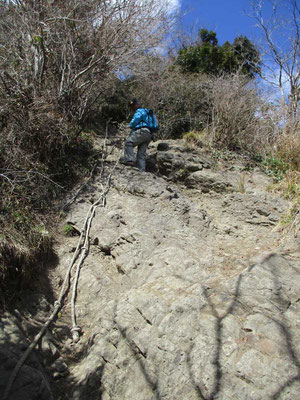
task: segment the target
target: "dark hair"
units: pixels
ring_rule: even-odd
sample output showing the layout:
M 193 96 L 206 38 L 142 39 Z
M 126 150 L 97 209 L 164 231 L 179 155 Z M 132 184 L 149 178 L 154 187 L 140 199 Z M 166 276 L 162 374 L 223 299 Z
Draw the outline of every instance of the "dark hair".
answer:
M 135 105 L 139 104 L 137 99 L 135 98 L 133 98 L 133 99 L 129 101 L 129 106 L 132 107 Z

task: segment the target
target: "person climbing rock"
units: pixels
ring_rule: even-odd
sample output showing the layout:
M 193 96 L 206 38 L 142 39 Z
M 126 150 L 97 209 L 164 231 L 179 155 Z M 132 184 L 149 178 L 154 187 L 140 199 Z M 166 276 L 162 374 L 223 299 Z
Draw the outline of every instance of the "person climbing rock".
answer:
M 147 148 L 149 144 L 152 139 L 152 131 L 158 130 L 158 124 L 156 119 L 152 111 L 148 109 L 142 107 L 136 99 L 130 100 L 129 107 L 134 113 L 133 117 L 129 125 L 131 129 L 131 131 L 126 140 L 124 148 L 124 157 L 121 161 L 121 163 L 126 165 L 135 166 L 141 171 L 145 171 L 146 165 L 146 154 Z M 137 153 L 135 158 L 134 147 L 138 146 Z

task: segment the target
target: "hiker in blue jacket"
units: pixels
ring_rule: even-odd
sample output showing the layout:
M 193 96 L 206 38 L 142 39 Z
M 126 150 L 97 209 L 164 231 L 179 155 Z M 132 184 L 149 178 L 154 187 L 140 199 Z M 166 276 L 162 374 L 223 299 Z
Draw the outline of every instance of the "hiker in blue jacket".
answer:
M 124 150 L 124 158 L 122 163 L 126 165 L 137 166 L 138 170 L 145 171 L 146 165 L 146 152 L 148 145 L 152 139 L 152 134 L 150 128 L 149 117 L 148 110 L 141 107 L 136 99 L 133 99 L 129 104 L 131 109 L 134 113 L 133 117 L 129 125 L 131 129 L 131 132 L 126 140 Z M 138 146 L 136 158 L 134 152 L 134 147 Z

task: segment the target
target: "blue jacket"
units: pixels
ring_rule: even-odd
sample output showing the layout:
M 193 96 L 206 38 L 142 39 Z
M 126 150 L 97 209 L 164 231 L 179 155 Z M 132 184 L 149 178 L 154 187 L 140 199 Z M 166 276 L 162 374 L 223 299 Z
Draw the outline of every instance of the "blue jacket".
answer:
M 129 125 L 132 130 L 135 130 L 144 127 L 148 127 L 147 119 L 148 115 L 148 114 L 144 108 L 138 108 L 135 112 L 131 121 Z

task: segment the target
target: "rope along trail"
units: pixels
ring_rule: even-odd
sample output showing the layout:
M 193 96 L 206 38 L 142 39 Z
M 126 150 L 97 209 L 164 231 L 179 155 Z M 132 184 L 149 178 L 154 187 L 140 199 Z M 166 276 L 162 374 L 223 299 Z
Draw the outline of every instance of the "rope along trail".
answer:
M 63 300 L 68 290 L 71 276 L 71 272 L 76 261 L 80 255 L 77 265 L 73 285 L 71 305 L 72 326 L 71 330 L 74 342 L 78 342 L 81 329 L 76 322 L 76 318 L 75 305 L 77 288 L 79 277 L 80 269 L 88 253 L 89 245 L 89 234 L 93 218 L 97 207 L 105 207 L 106 201 L 106 195 L 108 194 L 110 187 L 112 174 L 116 167 L 118 160 L 114 165 L 109 174 L 104 184 L 102 183 L 104 170 L 104 163 L 106 155 L 106 137 L 105 139 L 102 154 L 100 176 L 101 193 L 97 200 L 93 203 L 87 213 L 86 217 L 78 242 L 77 246 L 71 261 L 67 270 L 61 290 L 58 299 L 54 304 L 54 308 L 48 319 L 44 324 L 39 332 L 35 337 L 32 343 L 28 347 L 16 365 L 11 374 L 5 390 L 3 400 L 7 400 L 9 396 L 12 386 L 21 368 L 30 354 L 38 343 L 63 306 Z

